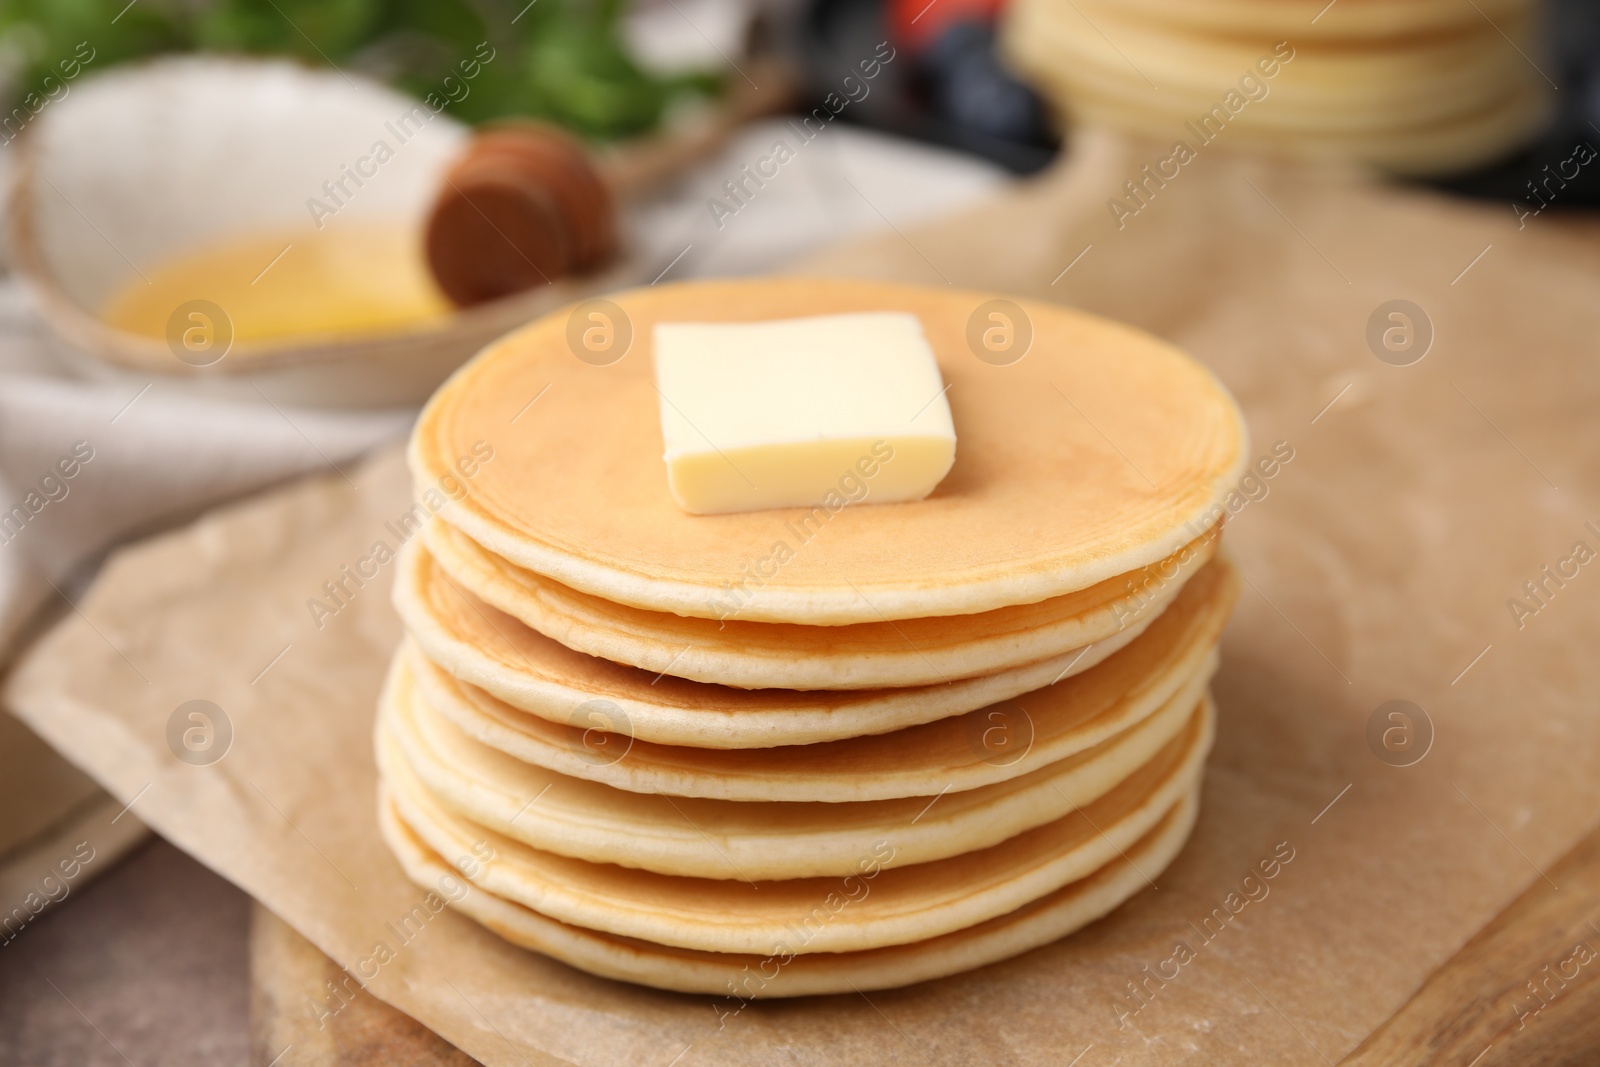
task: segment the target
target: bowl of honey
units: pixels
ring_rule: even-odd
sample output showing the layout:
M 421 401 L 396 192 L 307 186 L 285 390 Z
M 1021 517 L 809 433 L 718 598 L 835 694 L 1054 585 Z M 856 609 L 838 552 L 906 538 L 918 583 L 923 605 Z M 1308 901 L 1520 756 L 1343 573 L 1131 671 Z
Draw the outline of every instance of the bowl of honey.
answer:
M 187 378 L 197 390 L 317 406 L 387 407 L 419 403 L 459 364 L 492 338 L 545 311 L 629 279 L 616 267 L 460 306 L 435 280 L 424 245 L 429 214 L 472 137 L 436 100 L 421 101 L 365 79 L 283 61 L 199 56 L 153 60 L 90 78 L 36 119 L 20 139 L 8 211 L 13 255 L 63 356 L 87 376 Z

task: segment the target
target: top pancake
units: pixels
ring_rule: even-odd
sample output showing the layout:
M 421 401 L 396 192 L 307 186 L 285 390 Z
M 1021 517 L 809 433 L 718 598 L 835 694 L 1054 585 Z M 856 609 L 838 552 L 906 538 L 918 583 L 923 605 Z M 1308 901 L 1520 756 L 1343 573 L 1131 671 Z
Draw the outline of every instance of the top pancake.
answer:
M 1065 307 L 1017 300 L 1033 334 L 1026 354 L 1006 366 L 983 361 L 968 344 L 969 321 L 988 329 L 987 294 L 859 281 L 765 279 L 688 283 L 616 294 L 633 339 L 622 358 L 601 367 L 578 358 L 567 344 L 570 310 L 554 313 L 491 345 L 447 382 L 426 406 L 411 440 L 410 460 L 419 495 L 441 484 L 466 486 L 461 498 L 444 503 L 440 517 L 507 561 L 609 601 L 686 616 L 827 625 L 972 613 L 1064 595 L 1164 558 L 1203 531 L 1243 466 L 1244 430 L 1235 403 L 1203 367 L 1151 336 Z M 668 493 L 650 348 L 656 321 L 748 321 L 842 312 L 897 310 L 918 314 L 946 381 L 958 437 L 956 465 L 934 493 L 924 501 L 702 516 L 681 512 Z M 494 454 L 465 479 L 455 465 L 487 448 Z M 911 411 L 933 398 L 906 397 Z

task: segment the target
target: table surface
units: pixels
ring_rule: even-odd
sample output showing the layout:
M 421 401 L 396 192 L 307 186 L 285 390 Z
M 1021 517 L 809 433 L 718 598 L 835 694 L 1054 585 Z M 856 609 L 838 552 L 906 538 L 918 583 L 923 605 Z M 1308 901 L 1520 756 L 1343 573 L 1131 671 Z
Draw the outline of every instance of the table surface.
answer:
M 0 951 L 0 1063 L 12 1067 L 147 1067 L 217 1067 L 248 1062 L 250 1008 L 248 929 L 252 904 L 246 894 L 166 842 L 154 837 L 118 865 L 46 911 Z M 283 1062 L 277 1067 L 304 1067 L 303 1063 Z

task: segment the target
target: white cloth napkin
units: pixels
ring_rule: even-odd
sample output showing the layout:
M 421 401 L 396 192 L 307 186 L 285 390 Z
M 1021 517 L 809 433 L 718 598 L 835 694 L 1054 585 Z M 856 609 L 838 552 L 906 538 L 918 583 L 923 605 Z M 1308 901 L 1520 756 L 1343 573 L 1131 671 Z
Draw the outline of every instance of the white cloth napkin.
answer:
M 55 360 L 26 294 L 15 281 L 0 283 L 0 651 L 9 646 L 19 627 L 51 597 L 75 597 L 90 575 L 87 567 L 115 543 L 180 521 L 207 507 L 301 473 L 343 465 L 379 443 L 405 434 L 414 412 L 352 412 L 304 410 L 194 396 L 175 380 L 153 379 L 143 387 L 75 379 Z

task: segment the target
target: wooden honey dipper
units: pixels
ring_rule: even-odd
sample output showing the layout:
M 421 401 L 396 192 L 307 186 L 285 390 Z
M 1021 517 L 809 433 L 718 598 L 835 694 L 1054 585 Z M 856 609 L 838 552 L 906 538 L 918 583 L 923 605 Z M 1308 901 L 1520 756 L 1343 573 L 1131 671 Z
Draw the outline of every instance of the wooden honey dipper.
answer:
M 573 136 L 548 123 L 521 121 L 491 125 L 474 134 L 462 156 L 447 170 L 426 220 L 424 244 L 427 263 L 440 289 L 458 306 L 476 305 L 601 267 L 615 255 L 618 243 L 617 203 L 675 175 L 719 149 L 742 124 L 785 107 L 794 97 L 794 77 L 782 66 L 774 62 L 759 69 L 754 84 L 739 82 L 715 117 L 683 133 L 655 135 L 593 157 Z

